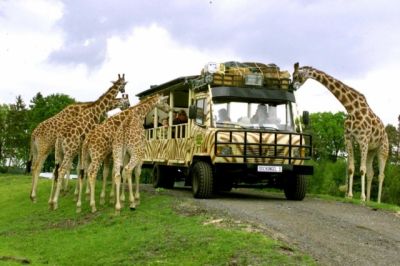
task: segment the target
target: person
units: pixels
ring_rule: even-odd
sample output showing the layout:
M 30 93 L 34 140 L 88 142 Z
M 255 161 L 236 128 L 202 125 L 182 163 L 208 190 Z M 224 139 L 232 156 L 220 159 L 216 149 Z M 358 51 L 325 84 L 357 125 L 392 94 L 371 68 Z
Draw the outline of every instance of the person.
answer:
M 257 124 L 261 125 L 269 122 L 267 120 L 267 108 L 265 104 L 259 104 L 257 108 L 256 112 L 250 120 L 252 124 Z
M 161 122 L 161 128 L 157 129 L 159 130 L 158 133 L 158 138 L 161 139 L 166 139 L 168 136 L 168 129 L 169 125 L 168 118 L 163 118 Z
M 185 109 L 184 111 L 183 109 L 179 111 L 176 116 L 174 120 L 173 119 L 173 124 L 179 124 L 186 123 L 188 122 L 188 118 Z
M 185 110 L 181 109 L 177 114 L 177 115 L 173 121 L 173 124 L 176 125 L 183 124 L 188 122 L 188 118 Z M 185 135 L 185 125 L 181 126 L 183 127 L 177 127 L 179 128 L 174 127 L 172 133 L 173 138 L 177 137 L 178 138 L 183 138 Z M 175 135 L 175 130 L 177 130 L 176 134 Z
M 274 105 L 270 105 L 269 108 L 267 122 L 271 124 L 276 124 L 276 125 L 280 124 L 280 120 L 277 116 L 277 107 Z
M 218 111 L 218 115 L 219 119 L 216 121 L 219 123 L 228 122 L 232 121 L 231 120 L 226 109 L 224 108 L 223 108 Z

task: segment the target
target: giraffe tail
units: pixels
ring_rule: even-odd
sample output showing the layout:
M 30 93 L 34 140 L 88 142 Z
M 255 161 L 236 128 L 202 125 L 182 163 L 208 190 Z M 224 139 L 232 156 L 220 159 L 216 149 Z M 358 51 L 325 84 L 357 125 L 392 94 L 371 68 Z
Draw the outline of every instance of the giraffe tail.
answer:
M 26 168 L 25 172 L 26 174 L 30 174 L 32 169 L 33 158 L 34 156 L 33 157 L 34 149 L 34 141 L 33 136 L 31 136 L 30 145 L 29 157 L 27 162 L 26 164 Z

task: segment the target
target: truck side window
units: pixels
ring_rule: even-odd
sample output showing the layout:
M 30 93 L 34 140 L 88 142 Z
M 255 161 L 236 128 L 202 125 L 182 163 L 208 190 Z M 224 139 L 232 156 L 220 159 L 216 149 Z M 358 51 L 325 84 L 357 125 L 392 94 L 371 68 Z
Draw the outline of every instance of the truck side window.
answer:
M 195 121 L 198 124 L 203 125 L 205 121 L 205 110 L 206 108 L 205 103 L 205 99 L 203 98 L 204 99 L 199 99 L 196 101 L 197 113 Z

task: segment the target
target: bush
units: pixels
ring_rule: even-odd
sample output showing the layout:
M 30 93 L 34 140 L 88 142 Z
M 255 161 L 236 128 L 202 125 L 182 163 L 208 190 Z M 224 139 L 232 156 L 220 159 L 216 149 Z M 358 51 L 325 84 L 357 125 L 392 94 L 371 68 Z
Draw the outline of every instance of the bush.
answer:
M 327 194 L 335 196 L 344 196 L 344 192 L 340 190 L 340 186 L 344 185 L 346 181 L 347 166 L 345 161 L 339 158 L 336 162 L 328 161 L 313 161 L 312 164 L 314 167 L 314 175 L 310 178 L 308 188 L 308 192 L 318 194 Z
M 339 189 L 346 184 L 347 172 L 347 161 L 340 159 L 335 162 L 329 161 L 328 160 L 314 161 L 311 163 L 314 167 L 314 175 L 309 179 L 308 192 L 316 194 L 326 194 L 334 196 L 345 196 L 345 190 Z M 386 203 L 400 205 L 400 165 L 387 164 L 385 171 L 385 179 L 383 183 L 382 196 L 381 201 Z M 353 178 L 353 194 L 355 198 L 359 197 L 361 190 L 361 178 L 359 174 L 359 166 L 355 165 L 355 174 Z M 378 186 L 379 182 L 378 177 L 379 172 L 376 165 L 374 168 L 375 175 L 372 182 L 371 195 L 371 200 L 376 201 L 378 192 Z
M 381 200 L 384 202 L 393 204 L 400 205 L 400 166 L 391 164 L 386 165 L 385 174 L 385 178 L 383 183 L 382 196 Z M 374 178 L 376 179 L 374 181 L 378 183 L 378 178 Z

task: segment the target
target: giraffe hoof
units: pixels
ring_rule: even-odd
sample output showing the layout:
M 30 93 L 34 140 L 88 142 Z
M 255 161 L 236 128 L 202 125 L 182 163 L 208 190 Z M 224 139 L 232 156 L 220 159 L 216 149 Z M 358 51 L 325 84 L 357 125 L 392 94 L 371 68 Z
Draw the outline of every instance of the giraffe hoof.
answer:
M 33 203 L 37 203 L 37 201 L 36 197 L 30 196 L 30 198 Z
M 99 204 L 101 205 L 105 205 L 105 199 L 104 198 L 100 198 Z
M 96 207 L 92 207 L 91 212 L 94 213 L 97 211 Z
M 130 206 L 130 210 L 132 211 L 136 210 L 136 206 Z
M 76 208 L 76 213 L 81 213 L 81 208 L 79 207 Z

